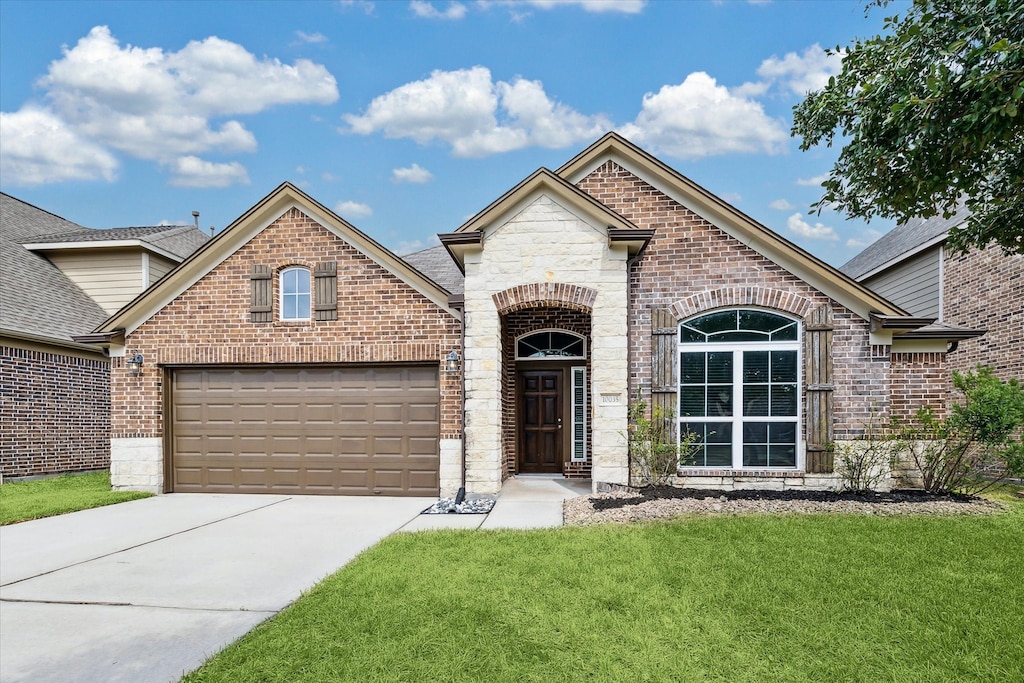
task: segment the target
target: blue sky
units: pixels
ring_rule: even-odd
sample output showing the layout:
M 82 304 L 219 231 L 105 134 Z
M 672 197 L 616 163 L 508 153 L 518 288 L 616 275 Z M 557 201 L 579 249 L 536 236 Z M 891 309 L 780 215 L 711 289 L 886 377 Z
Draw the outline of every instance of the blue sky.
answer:
M 555 169 L 611 128 L 617 130 L 690 178 L 826 261 L 839 266 L 893 225 L 885 221 L 849 221 L 839 214 L 806 215 L 837 150 L 800 151 L 789 133 L 792 107 L 840 67 L 823 52 L 881 32 L 883 17 L 900 11 L 900 3 L 864 16 L 864 2 L 728 2 L 609 0 L 510 2 L 26 2 L 1 0 L 0 13 L 0 186 L 5 192 L 90 228 L 191 222 L 191 210 L 201 211 L 201 226 L 223 228 L 287 179 L 399 254 L 434 244 L 433 234 L 451 231 L 540 166 Z

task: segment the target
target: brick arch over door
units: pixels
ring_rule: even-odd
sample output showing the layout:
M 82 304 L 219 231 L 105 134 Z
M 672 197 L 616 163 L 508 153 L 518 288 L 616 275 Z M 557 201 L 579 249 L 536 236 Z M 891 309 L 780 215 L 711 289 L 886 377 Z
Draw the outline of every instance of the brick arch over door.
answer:
M 707 312 L 717 308 L 753 306 L 783 311 L 801 319 L 805 318 L 813 306 L 813 302 L 807 298 L 789 291 L 760 287 L 726 287 L 713 290 L 708 290 L 691 295 L 672 304 L 670 308 L 676 319 L 682 321 L 698 314 Z
M 583 286 L 564 283 L 531 283 L 516 286 L 496 293 L 492 297 L 499 314 L 503 315 L 528 308 L 562 307 L 580 312 L 591 313 L 597 296 L 597 290 Z

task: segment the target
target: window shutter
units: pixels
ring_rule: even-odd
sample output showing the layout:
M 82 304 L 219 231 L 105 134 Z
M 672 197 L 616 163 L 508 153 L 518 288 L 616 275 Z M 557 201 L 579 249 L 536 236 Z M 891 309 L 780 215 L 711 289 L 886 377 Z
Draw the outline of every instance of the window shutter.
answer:
M 833 368 L 832 351 L 833 329 L 833 311 L 830 305 L 822 305 L 813 309 L 805 319 L 805 338 L 804 345 L 806 396 L 806 421 L 807 444 L 806 471 L 810 473 L 829 473 L 833 471 L 833 453 L 828 449 L 834 438 L 833 411 L 834 386 L 832 374 Z
M 256 323 L 272 322 L 273 318 L 272 293 L 272 272 L 270 267 L 265 265 L 253 265 L 250 276 L 251 286 L 251 322 Z
M 326 262 L 318 265 L 314 270 L 315 288 L 315 310 L 314 319 L 318 321 L 338 320 L 337 307 L 337 262 Z
M 674 315 L 669 309 L 653 309 L 652 315 L 652 410 L 660 405 L 665 417 L 665 432 L 672 435 L 675 431 L 673 418 L 676 412 L 678 385 L 676 367 L 678 356 L 678 346 L 677 342 L 678 324 Z

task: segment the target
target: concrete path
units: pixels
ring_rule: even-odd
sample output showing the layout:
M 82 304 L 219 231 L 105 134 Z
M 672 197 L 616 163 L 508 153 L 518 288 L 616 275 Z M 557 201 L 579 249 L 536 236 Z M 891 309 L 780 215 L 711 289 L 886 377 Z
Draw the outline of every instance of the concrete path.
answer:
M 434 499 L 241 495 L 177 494 L 157 497 L 0 528 L 0 680 L 10 683 L 17 681 L 173 681 L 299 597 L 302 592 L 417 516 Z

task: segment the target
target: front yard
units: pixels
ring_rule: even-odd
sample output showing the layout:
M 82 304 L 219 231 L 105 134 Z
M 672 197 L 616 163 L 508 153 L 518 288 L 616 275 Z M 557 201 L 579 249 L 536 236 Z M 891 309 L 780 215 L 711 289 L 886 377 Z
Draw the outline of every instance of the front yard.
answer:
M 993 681 L 1024 680 L 1024 503 L 1009 502 L 1010 512 L 978 517 L 891 517 L 825 515 L 689 517 L 670 522 L 519 532 L 441 532 L 397 535 L 386 540 L 184 679 L 188 681 Z
M 70 475 L 44 479 L 16 482 L 7 482 L 0 485 L 0 525 L 4 525 L 147 497 L 153 494 L 130 491 L 112 491 L 110 487 L 110 476 L 107 471 L 80 475 Z

